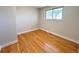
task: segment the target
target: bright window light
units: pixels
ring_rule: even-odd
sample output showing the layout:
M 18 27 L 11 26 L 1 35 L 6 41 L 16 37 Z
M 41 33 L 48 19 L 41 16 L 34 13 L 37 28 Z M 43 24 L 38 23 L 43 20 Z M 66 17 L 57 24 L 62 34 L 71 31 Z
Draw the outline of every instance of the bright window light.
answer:
M 62 19 L 63 8 L 56 8 L 58 9 L 53 9 L 53 19 Z
M 52 10 L 48 10 L 47 12 L 46 10 L 46 19 L 52 19 Z
M 56 8 L 54 9 L 53 9 L 45 11 L 45 19 L 47 20 L 51 20 L 49 19 L 54 20 L 61 20 L 63 15 L 63 8 Z

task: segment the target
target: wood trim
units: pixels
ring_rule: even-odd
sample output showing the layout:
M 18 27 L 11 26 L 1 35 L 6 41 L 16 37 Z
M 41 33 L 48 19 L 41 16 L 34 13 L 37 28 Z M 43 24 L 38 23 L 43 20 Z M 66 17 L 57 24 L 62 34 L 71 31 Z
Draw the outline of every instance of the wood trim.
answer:
M 19 53 L 18 47 L 17 43 L 13 43 L 15 44 L 12 44 L 1 49 L 1 53 Z
M 54 32 L 49 31 L 43 28 L 40 28 L 40 29 L 52 34 L 56 35 L 57 36 L 68 40 L 76 43 L 79 44 L 79 42 L 72 39 L 68 37 L 66 37 L 62 35 L 58 34 Z
M 1 49 L 5 47 L 9 46 L 18 42 L 17 38 L 16 40 L 13 41 L 3 45 L 1 45 Z
M 17 33 L 17 35 L 23 34 L 29 32 L 34 31 L 39 29 L 40 28 L 36 28 L 31 30 L 30 30 Z
M 17 38 L 16 40 L 13 41 L 6 44 L 0 46 L 0 52 L 2 48 L 9 46 L 18 42 Z M 18 33 L 16 34 L 18 35 L 23 34 L 29 32 L 34 31 L 40 28 L 36 28 L 31 30 L 30 30 Z
M 76 43 L 79 44 L 79 42 L 72 39 L 68 37 L 66 37 L 62 35 L 58 34 L 54 32 L 49 31 L 43 28 L 38 28 L 34 29 L 22 32 L 16 34 L 18 35 L 22 34 L 33 31 L 40 29 L 52 34 L 53 34 L 60 37 L 68 40 Z

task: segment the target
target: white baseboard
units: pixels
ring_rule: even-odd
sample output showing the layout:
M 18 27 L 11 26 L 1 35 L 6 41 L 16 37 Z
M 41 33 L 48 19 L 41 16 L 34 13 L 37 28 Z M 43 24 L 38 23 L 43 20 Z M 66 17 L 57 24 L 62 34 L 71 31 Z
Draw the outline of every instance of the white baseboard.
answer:
M 15 40 L 13 41 L 3 45 L 1 45 L 1 49 L 10 45 L 14 44 L 18 42 L 18 40 Z
M 18 35 L 23 34 L 29 32 L 34 31 L 40 28 L 36 28 L 34 29 L 33 29 L 26 31 L 20 32 L 16 34 Z
M 1 49 L 8 46 L 18 42 L 17 38 L 16 40 L 13 41 L 6 44 L 0 46 L 0 52 L 1 50 Z M 40 28 L 36 28 L 31 30 L 30 30 L 18 33 L 17 34 L 17 35 L 29 32 L 34 31 Z
M 79 44 L 79 42 L 72 39 L 68 37 L 66 37 L 62 35 L 52 32 L 42 28 L 36 28 L 31 30 L 30 30 L 18 33 L 17 34 L 17 35 L 29 32 L 34 31 L 40 29 L 50 33 L 63 38 L 71 41 Z
M 40 28 L 40 29 L 52 34 L 53 34 L 62 38 L 69 40 L 78 44 L 79 44 L 79 42 L 72 39 L 68 37 L 66 37 L 62 35 L 52 32 L 42 28 Z

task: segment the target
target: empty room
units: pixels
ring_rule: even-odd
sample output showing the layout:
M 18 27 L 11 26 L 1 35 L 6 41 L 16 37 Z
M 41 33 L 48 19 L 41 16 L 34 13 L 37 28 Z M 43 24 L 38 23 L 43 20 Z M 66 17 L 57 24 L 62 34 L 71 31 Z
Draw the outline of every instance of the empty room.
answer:
M 0 6 L 0 52 L 3 53 L 78 53 L 79 51 L 79 7 L 77 6 L 7 6 L 3 7 L 5 6 Z

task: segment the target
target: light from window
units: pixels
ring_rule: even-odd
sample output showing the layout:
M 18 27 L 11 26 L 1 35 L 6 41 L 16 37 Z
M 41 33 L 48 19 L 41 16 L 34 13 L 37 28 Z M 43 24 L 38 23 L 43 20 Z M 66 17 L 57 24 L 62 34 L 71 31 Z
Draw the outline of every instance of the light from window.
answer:
M 62 19 L 62 16 L 63 8 L 56 8 L 58 9 L 53 9 L 53 19 Z
M 46 10 L 46 19 L 52 19 L 52 10 L 48 10 L 47 12 Z
M 53 20 L 62 19 L 63 9 L 64 8 L 57 8 L 55 9 L 47 10 L 45 13 L 46 17 L 44 17 L 48 20 L 52 19 Z

